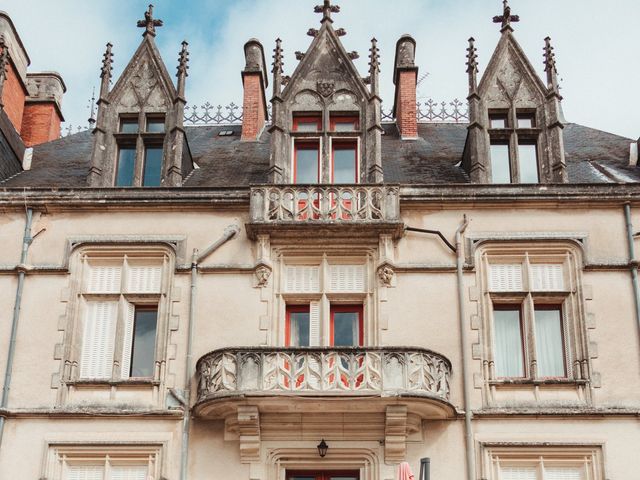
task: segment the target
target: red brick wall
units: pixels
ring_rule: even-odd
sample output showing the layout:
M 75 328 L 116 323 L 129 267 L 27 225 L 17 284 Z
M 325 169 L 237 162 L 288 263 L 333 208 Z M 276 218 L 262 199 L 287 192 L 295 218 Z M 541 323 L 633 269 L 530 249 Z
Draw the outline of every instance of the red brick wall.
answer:
M 249 73 L 244 75 L 243 80 L 244 89 L 243 108 L 242 140 L 256 140 L 258 135 L 264 127 L 266 114 L 263 101 L 263 96 L 260 78 L 261 73 Z
M 22 137 L 25 144 L 28 147 L 60 138 L 61 119 L 53 102 L 35 102 L 25 104 L 22 126 Z
M 399 72 L 397 85 L 398 91 L 398 96 L 396 106 L 396 122 L 402 138 L 414 138 L 418 136 L 417 128 L 416 95 L 417 73 L 415 70 L 405 70 Z
M 18 133 L 21 133 L 21 128 L 23 116 L 25 100 L 27 93 L 25 88 L 22 83 L 12 62 L 10 62 L 7 71 L 7 77 L 5 81 L 2 96 L 5 111 Z

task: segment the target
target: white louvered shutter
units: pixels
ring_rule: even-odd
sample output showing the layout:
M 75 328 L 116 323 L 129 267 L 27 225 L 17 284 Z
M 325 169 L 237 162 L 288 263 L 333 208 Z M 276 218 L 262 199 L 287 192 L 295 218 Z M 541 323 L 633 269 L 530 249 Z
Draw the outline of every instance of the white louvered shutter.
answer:
M 309 342 L 310 346 L 320 346 L 320 301 L 310 301 L 309 328 Z
M 583 480 L 583 469 L 578 467 L 545 467 L 544 480 Z
M 501 473 L 500 480 L 537 480 L 536 467 L 528 466 L 517 467 L 501 467 Z
M 522 264 L 491 264 L 489 270 L 489 285 L 491 291 L 523 291 L 522 274 Z
M 365 288 L 365 270 L 364 265 L 330 265 L 330 291 L 335 292 L 364 292 Z
M 121 274 L 122 270 L 121 266 L 110 265 L 112 266 L 89 266 L 89 275 L 87 289 L 87 293 L 120 293 L 121 285 Z
M 124 332 L 121 367 L 121 378 L 125 379 L 129 377 L 131 362 L 131 358 L 133 342 L 134 319 L 135 315 L 135 306 L 128 302 L 125 307 Z
M 83 339 L 80 377 L 84 378 L 99 379 L 106 379 L 111 378 L 113 361 L 115 329 L 117 317 L 117 302 L 88 302 L 83 328 Z
M 136 293 L 160 293 L 161 287 L 162 266 L 138 266 L 134 265 L 128 267 L 127 284 L 127 292 Z
M 140 466 L 112 466 L 111 471 L 110 480 L 147 480 L 148 467 L 139 465 Z
M 293 293 L 319 292 L 320 288 L 319 283 L 319 266 L 287 266 L 285 269 L 285 291 Z
M 69 466 L 65 480 L 104 480 L 103 474 L 104 472 L 104 467 L 100 466 Z
M 564 290 L 563 267 L 561 264 L 532 264 L 530 269 L 532 289 L 535 291 L 560 291 Z

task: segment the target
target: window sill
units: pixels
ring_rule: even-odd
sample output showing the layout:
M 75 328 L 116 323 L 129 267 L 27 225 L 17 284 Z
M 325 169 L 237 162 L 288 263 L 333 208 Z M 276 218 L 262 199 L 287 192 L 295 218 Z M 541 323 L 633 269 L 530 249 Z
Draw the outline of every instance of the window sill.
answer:
M 160 382 L 159 380 L 147 378 L 135 378 L 131 379 L 80 379 L 67 381 L 66 384 L 70 386 L 87 387 L 93 387 L 91 386 L 100 387 L 112 386 L 123 387 L 146 386 L 159 386 Z
M 525 387 L 532 386 L 557 386 L 586 385 L 590 381 L 583 379 L 556 378 L 532 379 L 528 378 L 515 378 L 511 379 L 489 380 L 487 383 L 491 386 L 521 386 Z

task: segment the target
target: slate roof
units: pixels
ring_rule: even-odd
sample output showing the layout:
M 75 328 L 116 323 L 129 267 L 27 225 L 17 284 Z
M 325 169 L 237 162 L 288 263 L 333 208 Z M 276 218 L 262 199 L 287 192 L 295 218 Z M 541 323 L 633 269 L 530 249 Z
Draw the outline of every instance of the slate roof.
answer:
M 446 184 L 469 183 L 469 178 L 460 165 L 467 132 L 467 124 L 419 124 L 419 139 L 415 141 L 401 141 L 395 124 L 384 124 L 382 155 L 385 182 L 409 184 Z M 240 125 L 228 126 L 186 126 L 187 138 L 194 162 L 200 167 L 191 173 L 185 182 L 185 187 L 240 187 L 267 182 L 267 173 L 270 152 L 269 135 L 265 130 L 258 142 L 240 142 Z M 633 140 L 569 122 L 564 129 L 564 142 L 570 183 L 617 183 L 640 182 L 640 168 L 628 166 L 630 144 Z M 87 187 L 86 178 L 89 168 L 93 138 L 90 132 L 86 131 L 36 146 L 34 150 L 31 169 L 20 173 L 0 183 L 1 188 L 45 187 L 50 188 Z M 218 136 L 221 130 L 233 130 L 233 136 Z

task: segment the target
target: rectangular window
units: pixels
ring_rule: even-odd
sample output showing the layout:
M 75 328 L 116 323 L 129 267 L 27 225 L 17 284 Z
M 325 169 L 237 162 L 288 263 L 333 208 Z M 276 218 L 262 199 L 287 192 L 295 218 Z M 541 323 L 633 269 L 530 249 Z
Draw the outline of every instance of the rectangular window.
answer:
M 336 346 L 362 346 L 363 342 L 362 305 L 331 305 L 330 318 L 331 326 L 331 345 Z
M 530 129 L 535 128 L 535 118 L 534 114 L 530 113 L 517 113 L 517 128 L 522 129 Z
M 490 147 L 492 183 L 497 184 L 506 184 L 511 183 L 511 174 L 509 150 L 508 144 L 504 143 L 491 143 Z
M 536 338 L 537 365 L 538 377 L 564 377 L 566 376 L 561 307 L 556 306 L 535 306 L 534 313 L 535 334 Z
M 309 471 L 295 472 L 287 471 L 286 476 L 286 480 L 359 480 L 360 477 L 358 471 Z
M 157 308 L 151 307 L 136 307 L 133 328 L 133 337 L 131 343 L 130 352 L 131 364 L 129 374 L 130 377 L 153 377 L 154 373 L 157 321 Z
M 116 186 L 132 186 L 134 182 L 136 151 L 135 146 L 120 146 L 118 153 L 118 158 L 116 178 Z
M 287 346 L 302 347 L 310 346 L 310 308 L 308 304 L 303 306 L 287 306 Z
M 521 312 L 521 308 L 507 305 L 494 305 L 494 343 L 495 373 L 498 378 L 520 377 L 524 377 L 524 365 L 523 342 Z
M 294 116 L 293 121 L 293 130 L 297 132 L 318 132 L 322 131 L 322 115 L 309 115 L 307 116 Z
M 357 183 L 357 142 L 332 142 L 332 182 L 338 184 L 350 184 Z
M 346 116 L 332 115 L 330 121 L 330 127 L 332 131 L 337 132 L 353 132 L 359 130 L 359 121 L 357 116 Z
M 119 132 L 122 133 L 134 133 L 134 134 L 139 132 L 138 117 L 120 117 L 120 123 Z
M 110 465 L 107 469 L 103 466 L 91 465 L 73 465 L 68 468 L 68 472 L 65 480 L 148 480 L 148 467 L 145 465 Z
M 156 146 L 147 146 L 145 149 L 145 157 L 143 173 L 143 186 L 160 186 L 161 182 L 162 170 L 163 148 Z
M 296 142 L 294 156 L 294 183 L 299 184 L 315 184 L 319 182 L 320 171 L 319 168 L 319 142 Z
M 148 115 L 146 121 L 146 132 L 151 133 L 164 133 L 165 129 L 165 117 L 157 115 Z
M 490 128 L 493 129 L 506 129 L 508 125 L 508 119 L 506 114 L 489 114 Z
M 529 142 L 524 142 L 520 141 L 518 145 L 519 168 L 520 174 L 520 183 L 539 183 L 537 148 L 535 143 Z

